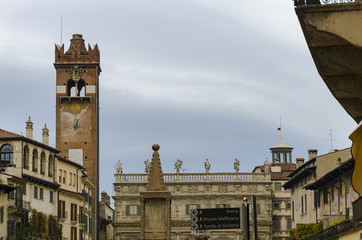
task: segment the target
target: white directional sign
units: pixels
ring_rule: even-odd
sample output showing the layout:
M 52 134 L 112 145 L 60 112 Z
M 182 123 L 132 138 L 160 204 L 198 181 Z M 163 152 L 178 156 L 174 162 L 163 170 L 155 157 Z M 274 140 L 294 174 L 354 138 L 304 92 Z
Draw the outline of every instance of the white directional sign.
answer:
M 217 208 L 213 209 L 195 209 L 191 210 L 190 218 L 191 222 L 191 229 L 194 230 L 220 229 L 240 229 L 240 208 Z

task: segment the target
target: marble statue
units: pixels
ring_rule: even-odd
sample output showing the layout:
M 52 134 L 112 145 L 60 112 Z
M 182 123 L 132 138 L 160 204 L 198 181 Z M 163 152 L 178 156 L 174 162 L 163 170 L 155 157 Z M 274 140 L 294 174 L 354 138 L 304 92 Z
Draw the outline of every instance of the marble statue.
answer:
M 237 174 L 239 170 L 240 163 L 238 159 L 235 159 L 234 163 L 233 166 L 234 164 L 234 169 Z
M 180 170 L 183 163 L 181 160 L 177 159 L 177 162 L 176 160 L 175 165 L 176 173 L 180 173 Z
M 204 163 L 205 169 L 207 174 L 208 173 L 209 173 L 211 165 L 208 160 L 207 158 Z
M 122 163 L 120 161 L 119 159 L 116 165 L 116 173 L 118 174 L 122 174 L 123 172 L 122 167 Z
M 148 173 L 150 172 L 151 164 L 151 162 L 147 159 L 148 160 L 144 161 L 145 165 L 145 172 Z

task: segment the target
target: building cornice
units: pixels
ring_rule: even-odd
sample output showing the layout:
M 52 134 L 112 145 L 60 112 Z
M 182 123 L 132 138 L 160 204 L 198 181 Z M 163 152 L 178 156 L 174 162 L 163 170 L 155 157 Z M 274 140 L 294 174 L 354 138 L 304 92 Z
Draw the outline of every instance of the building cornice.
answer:
M 38 184 L 43 186 L 46 187 L 53 189 L 59 189 L 60 185 L 56 183 L 51 182 L 38 178 L 34 177 L 29 175 L 23 174 L 23 178 L 29 181 L 30 182 Z

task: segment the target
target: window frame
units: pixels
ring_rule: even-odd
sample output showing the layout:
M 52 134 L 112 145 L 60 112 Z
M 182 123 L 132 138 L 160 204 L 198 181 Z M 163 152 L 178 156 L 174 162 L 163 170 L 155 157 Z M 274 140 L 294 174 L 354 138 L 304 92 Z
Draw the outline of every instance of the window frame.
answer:
M 3 144 L 0 149 L 0 165 L 12 165 L 14 160 L 13 158 L 14 148 L 11 144 L 7 143 L 5 144 Z
M 38 199 L 38 187 L 36 186 L 34 186 L 34 190 L 33 197 L 34 199 Z
M 140 205 L 134 204 L 129 204 L 131 205 L 126 205 L 126 216 L 139 216 L 140 214 Z
M 42 200 L 44 199 L 44 189 L 43 188 L 39 188 L 39 199 Z

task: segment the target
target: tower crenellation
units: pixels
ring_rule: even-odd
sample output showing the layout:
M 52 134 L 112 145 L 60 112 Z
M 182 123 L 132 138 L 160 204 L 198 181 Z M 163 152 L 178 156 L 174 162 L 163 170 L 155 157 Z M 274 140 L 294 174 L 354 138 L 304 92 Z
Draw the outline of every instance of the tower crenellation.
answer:
M 73 34 L 73 36 L 71 40 L 70 41 L 70 45 L 67 51 L 64 54 L 64 44 L 60 45 L 62 46 L 56 45 L 55 48 L 55 63 L 96 63 L 100 64 L 100 52 L 97 44 L 92 48 L 88 43 L 88 49 L 86 48 L 84 40 L 82 35 L 80 34 Z

